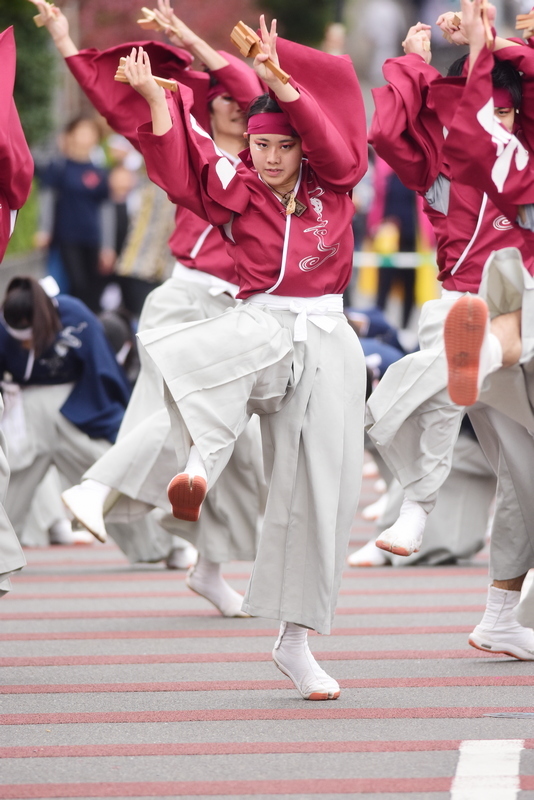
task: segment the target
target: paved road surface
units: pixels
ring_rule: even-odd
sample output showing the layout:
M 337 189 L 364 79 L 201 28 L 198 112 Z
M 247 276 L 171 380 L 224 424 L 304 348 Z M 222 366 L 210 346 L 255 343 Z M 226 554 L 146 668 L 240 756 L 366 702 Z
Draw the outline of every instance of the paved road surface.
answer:
M 343 795 L 376 800 L 396 798 L 451 800 L 534 800 L 534 664 L 481 654 L 466 645 L 467 634 L 481 617 L 487 584 L 485 556 L 466 566 L 345 571 L 335 631 L 331 637 L 311 636 L 312 650 L 343 686 L 340 700 L 332 703 L 303 702 L 269 659 L 277 624 L 263 619 L 225 620 L 185 587 L 183 573 L 165 571 L 160 565 L 130 567 L 114 544 L 95 546 L 27 551 L 29 566 L 14 582 L 14 591 L 0 603 L 1 664 L 0 798 L 123 797 L 321 798 L 331 800 Z M 235 587 L 244 590 L 251 565 L 230 564 L 225 573 Z M 356 517 L 353 546 L 367 540 L 371 527 Z M 371 481 L 365 481 L 363 505 L 374 499 Z

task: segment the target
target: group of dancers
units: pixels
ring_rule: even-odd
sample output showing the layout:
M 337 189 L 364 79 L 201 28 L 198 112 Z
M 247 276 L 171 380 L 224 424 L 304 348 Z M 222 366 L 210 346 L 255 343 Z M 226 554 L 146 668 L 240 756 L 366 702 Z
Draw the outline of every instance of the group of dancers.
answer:
M 277 37 L 276 26 L 260 18 L 260 49 L 251 67 L 228 53 L 215 51 L 173 14 L 169 0 L 159 0 L 154 15 L 174 46 L 141 41 L 103 51 L 76 49 L 62 11 L 40 0 L 32 0 L 66 63 L 97 110 L 144 155 L 148 175 L 176 205 L 176 228 L 169 243 L 177 262 L 172 277 L 148 296 L 140 321 L 141 371 L 116 438 L 108 435 L 101 456 L 62 497 L 70 512 L 99 539 L 149 538 L 162 530 L 193 543 L 199 558 L 186 577 L 190 588 L 210 601 L 225 616 L 260 616 L 281 621 L 272 659 L 305 700 L 337 699 L 340 685 L 318 665 L 308 647 L 307 632 L 330 633 L 361 481 L 364 428 L 405 492 L 398 522 L 378 536 L 377 547 L 406 557 L 420 548 L 427 516 L 451 467 L 451 455 L 466 408 L 499 482 L 491 551 L 491 583 L 485 615 L 468 640 L 474 647 L 534 661 L 534 630 L 518 622 L 516 610 L 524 577 L 534 563 L 534 537 L 529 528 L 529 458 L 534 457 L 534 417 L 531 404 L 533 255 L 530 245 L 534 224 L 528 92 L 534 76 L 534 46 L 497 37 L 489 45 L 480 0 L 462 0 L 462 19 L 446 13 L 438 22 L 448 38 L 471 49 L 445 79 L 431 65 L 429 25 L 412 26 L 403 44 L 406 55 L 384 64 L 385 86 L 374 91 L 375 110 L 370 135 L 372 146 L 408 186 L 421 194 L 436 235 L 442 297 L 423 306 L 419 332 L 420 350 L 391 366 L 365 406 L 366 370 L 360 343 L 344 315 L 342 296 L 352 273 L 352 191 L 367 170 L 367 130 L 361 91 L 350 59 L 317 51 Z M 26 311 L 9 320 L 7 299 L 2 325 L 23 350 L 15 382 L 36 385 L 43 359 L 35 358 L 37 312 Z M 58 371 L 53 383 L 64 425 L 80 428 L 78 417 L 67 416 L 80 377 Z M 223 579 L 221 563 L 254 559 L 254 567 L 244 599 Z M 160 87 L 153 74 L 177 81 L 175 93 Z M 120 55 L 127 84 L 112 81 Z M 125 401 L 108 379 L 106 400 Z M 205 63 L 205 73 L 191 69 L 193 56 Z

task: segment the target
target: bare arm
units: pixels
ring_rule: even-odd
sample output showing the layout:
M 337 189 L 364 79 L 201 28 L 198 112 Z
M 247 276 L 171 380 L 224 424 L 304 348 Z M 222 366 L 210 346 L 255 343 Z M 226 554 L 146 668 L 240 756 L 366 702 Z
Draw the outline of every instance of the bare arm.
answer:
M 215 70 L 227 66 L 229 62 L 219 53 L 211 47 L 208 43 L 195 33 L 180 19 L 174 14 L 170 0 L 158 0 L 158 9 L 154 9 L 156 19 L 164 28 L 171 41 L 178 46 L 188 51 L 197 58 L 210 70 Z
M 126 57 L 125 74 L 131 86 L 147 101 L 151 113 L 153 133 L 157 136 L 162 136 L 172 128 L 172 122 L 164 91 L 155 81 L 152 75 L 149 56 L 140 46 L 138 52 L 133 48 L 131 54 Z
M 40 13 L 44 23 L 50 34 L 60 54 L 65 58 L 78 54 L 78 49 L 70 37 L 68 20 L 62 12 L 56 6 L 52 6 L 42 0 L 30 0 L 36 6 Z

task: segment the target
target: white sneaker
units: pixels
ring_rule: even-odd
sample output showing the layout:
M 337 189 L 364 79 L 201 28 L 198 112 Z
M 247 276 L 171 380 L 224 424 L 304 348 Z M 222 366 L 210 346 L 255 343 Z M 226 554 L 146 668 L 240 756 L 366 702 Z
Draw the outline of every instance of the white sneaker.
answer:
M 428 514 L 417 502 L 404 499 L 398 520 L 392 526 L 381 533 L 375 542 L 376 547 L 402 556 L 408 556 L 419 551 L 422 543 L 424 531 Z
M 190 568 L 185 582 L 189 589 L 203 597 L 213 604 L 224 617 L 236 617 L 243 618 L 251 616 L 242 610 L 243 596 L 236 591 L 226 582 L 221 573 L 221 565 L 211 561 L 199 555 L 196 565 Z
M 349 555 L 347 561 L 348 565 L 352 567 L 381 567 L 391 563 L 390 558 L 383 549 L 378 549 L 373 538 L 368 543 L 358 550 Z
M 193 566 L 196 562 L 198 557 L 198 552 L 193 545 L 187 545 L 186 547 L 180 548 L 173 548 L 166 559 L 166 565 L 168 569 L 182 570 L 186 570 Z
M 378 500 L 364 508 L 361 513 L 362 518 L 368 521 L 376 521 L 381 517 L 387 507 L 388 499 L 387 493 L 384 493 Z
M 105 526 L 103 513 L 104 501 L 103 496 L 104 492 L 92 486 L 95 481 L 85 481 L 79 485 L 75 485 L 63 492 L 61 496 L 64 504 L 82 526 L 102 542 L 107 542 L 107 532 Z M 109 495 L 109 487 L 104 487 Z
M 520 592 L 500 589 L 493 586 L 489 586 L 486 609 L 481 623 L 477 625 L 467 641 L 474 648 L 493 653 L 508 655 L 520 660 L 534 661 L 534 629 L 521 626 L 517 620 L 515 612 L 520 599 Z
M 337 699 L 340 694 L 340 685 L 320 667 L 311 653 L 307 641 L 307 629 L 292 623 L 282 622 L 278 639 L 272 652 L 273 660 L 278 669 L 291 680 L 301 695 L 306 700 L 326 700 Z

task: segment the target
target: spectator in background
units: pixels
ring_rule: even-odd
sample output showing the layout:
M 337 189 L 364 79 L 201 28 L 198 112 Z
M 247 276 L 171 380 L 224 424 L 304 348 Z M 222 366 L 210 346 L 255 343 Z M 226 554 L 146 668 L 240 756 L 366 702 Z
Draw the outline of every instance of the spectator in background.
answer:
M 106 338 L 101 324 L 79 299 L 61 295 L 50 299 L 38 282 L 29 277 L 16 277 L 8 285 L 0 320 L 0 373 L 10 384 L 10 392 L 4 394 L 10 401 L 3 420 L 3 429 L 9 444 L 8 458 L 12 473 L 6 500 L 6 510 L 18 535 L 22 533 L 29 510 L 28 498 L 32 497 L 51 464 L 55 465 L 71 484 L 79 482 L 81 476 L 110 446 L 115 439 L 130 395 L 130 388 Z
M 112 270 L 116 253 L 110 248 L 103 248 L 101 213 L 109 192 L 107 170 L 94 164 L 90 157 L 100 140 L 100 132 L 96 121 L 91 118 L 81 116 L 74 119 L 65 128 L 61 141 L 62 158 L 54 160 L 38 173 L 45 191 L 42 196 L 43 210 L 42 216 L 43 225 L 36 238 L 39 246 L 57 248 L 67 278 L 69 294 L 80 299 L 94 312 L 98 312 L 100 305 L 100 297 L 106 283 L 106 276 Z

